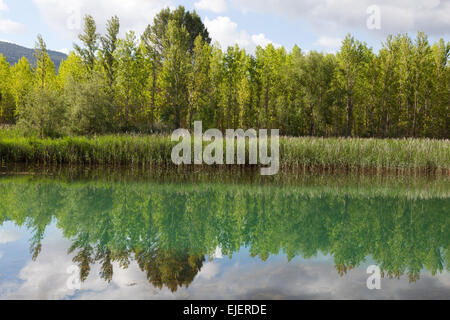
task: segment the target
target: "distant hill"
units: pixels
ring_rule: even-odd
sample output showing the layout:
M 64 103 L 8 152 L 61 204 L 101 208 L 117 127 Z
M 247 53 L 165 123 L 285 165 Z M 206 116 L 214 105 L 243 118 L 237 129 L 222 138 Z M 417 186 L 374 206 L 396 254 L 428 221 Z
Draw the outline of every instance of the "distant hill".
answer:
M 0 41 L 0 54 L 2 54 L 6 57 L 11 66 L 18 62 L 22 57 L 26 57 L 31 63 L 35 64 L 35 59 L 33 55 L 35 49 L 31 49 L 14 44 Z M 49 50 L 48 53 L 50 57 L 55 64 L 56 70 L 58 70 L 62 60 L 68 57 L 63 53 L 58 52 Z

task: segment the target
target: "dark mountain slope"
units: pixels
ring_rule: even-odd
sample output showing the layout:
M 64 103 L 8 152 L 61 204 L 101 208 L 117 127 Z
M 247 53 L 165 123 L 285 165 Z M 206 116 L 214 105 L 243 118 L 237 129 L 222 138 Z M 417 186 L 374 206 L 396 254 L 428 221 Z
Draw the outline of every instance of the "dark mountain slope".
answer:
M 12 65 L 18 62 L 19 58 L 25 57 L 32 63 L 34 64 L 35 60 L 33 56 L 34 49 L 31 49 L 14 44 L 0 41 L 0 54 L 2 54 L 6 57 L 8 62 Z M 68 57 L 63 53 L 58 52 L 49 50 L 48 52 L 50 57 L 55 64 L 57 71 L 59 68 L 59 66 L 62 60 Z

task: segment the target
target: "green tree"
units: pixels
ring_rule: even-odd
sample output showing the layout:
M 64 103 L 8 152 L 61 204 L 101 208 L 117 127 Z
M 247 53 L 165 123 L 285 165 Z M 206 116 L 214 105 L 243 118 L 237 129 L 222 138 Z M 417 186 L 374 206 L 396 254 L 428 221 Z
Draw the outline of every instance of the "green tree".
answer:
M 337 75 L 338 79 L 338 83 L 345 95 L 346 105 L 346 135 L 351 137 L 353 130 L 355 98 L 355 93 L 357 90 L 358 83 L 361 79 L 362 71 L 365 66 L 365 55 L 366 45 L 354 39 L 354 37 L 347 35 L 342 44 L 341 50 L 337 54 L 338 70 Z
M 28 94 L 33 88 L 33 72 L 28 60 L 23 56 L 18 62 L 12 69 L 11 74 L 12 72 L 12 90 L 15 102 L 16 109 L 16 113 L 25 106 L 26 98 Z
M 133 117 L 136 125 L 136 116 L 144 114 L 142 99 L 142 93 L 145 86 L 146 76 L 142 67 L 143 61 L 143 57 L 140 49 L 137 43 L 136 37 L 134 32 L 130 31 L 126 35 L 124 39 L 119 39 L 117 47 L 114 56 L 116 63 L 116 69 L 117 73 L 115 85 L 116 101 L 119 107 L 119 117 L 122 121 L 122 127 L 128 130 L 133 123 L 131 123 Z
M 91 77 L 86 81 L 80 82 L 73 77 L 68 78 L 65 87 L 65 91 L 64 98 L 69 107 L 67 116 L 69 132 L 76 135 L 101 134 L 112 131 L 114 116 L 114 110 L 110 99 L 106 91 L 108 87 L 104 79 L 101 75 L 98 74 Z
M 225 108 L 223 109 L 224 117 L 226 121 L 226 128 L 222 127 L 222 129 L 235 128 L 238 128 L 240 123 L 240 116 L 241 112 L 239 102 L 239 87 L 243 74 L 242 72 L 245 65 L 245 61 L 246 55 L 245 50 L 241 49 L 237 44 L 233 47 L 229 46 L 223 56 L 224 76 L 223 80 L 224 82 L 223 91 L 222 95 L 224 100 L 223 105 Z
M 97 32 L 97 29 L 95 21 L 91 15 L 85 15 L 84 22 L 83 33 L 79 35 L 79 39 L 82 43 L 84 47 L 74 44 L 74 48 L 77 53 L 81 56 L 84 64 L 89 72 L 93 72 L 96 61 L 96 55 L 99 48 L 99 42 L 100 36 Z M 111 28 L 114 29 L 115 25 Z
M 331 119 L 329 118 L 330 112 L 326 105 L 328 91 L 331 85 L 334 69 L 333 63 L 322 54 L 314 51 L 312 51 L 306 55 L 304 62 L 303 80 L 306 88 L 305 93 L 305 101 L 307 108 L 307 117 L 309 120 L 309 135 L 324 134 L 320 127 L 322 123 L 326 126 L 330 123 Z M 326 127 L 324 131 L 328 131 Z
M 380 65 L 381 98 L 380 99 L 379 106 L 381 114 L 380 115 L 381 119 L 378 131 L 380 136 L 388 137 L 393 135 L 393 129 L 395 126 L 399 117 L 399 111 L 397 105 L 397 100 L 396 95 L 398 88 L 399 81 L 397 79 L 396 67 L 398 59 L 397 57 L 398 48 L 397 41 L 391 36 L 389 36 L 383 46 L 379 53 Z
M 101 37 L 100 40 L 102 45 L 101 54 L 101 60 L 104 71 L 106 75 L 107 82 L 110 90 L 112 91 L 116 76 L 115 63 L 115 59 L 114 55 L 117 48 L 118 40 L 118 36 L 120 29 L 120 22 L 118 17 L 114 16 L 107 22 L 106 29 L 106 35 Z
M 165 48 L 167 48 L 165 38 L 168 28 L 169 22 L 174 21 L 176 28 L 180 29 L 184 27 L 188 36 L 188 43 L 189 53 L 194 54 L 195 41 L 199 35 L 203 41 L 209 44 L 211 41 L 207 30 L 200 18 L 195 12 L 186 11 L 182 5 L 174 10 L 167 8 L 158 13 L 154 19 L 153 24 L 149 25 L 144 32 L 141 38 L 147 66 L 151 70 L 151 74 L 147 81 L 147 87 L 149 91 L 147 95 L 147 99 L 150 105 L 150 120 L 152 128 L 157 117 L 157 101 L 158 95 L 163 94 L 159 86 L 161 75 L 163 60 L 166 55 Z M 167 114 L 163 117 L 167 118 Z
M 269 44 L 265 48 L 259 47 L 256 50 L 256 57 L 260 75 L 262 88 L 260 103 L 261 103 L 260 110 L 260 115 L 262 122 L 267 129 L 272 128 L 278 124 L 277 115 L 278 99 L 281 87 L 282 71 L 286 61 L 286 53 L 284 48 L 276 49 L 273 44 Z
M 428 42 L 427 36 L 424 33 L 420 32 L 417 36 L 413 52 L 412 63 L 412 91 L 413 104 L 409 122 L 412 124 L 410 129 L 409 136 L 416 137 L 419 135 L 423 135 L 423 125 L 428 112 L 428 109 L 431 104 L 432 78 L 430 76 L 433 72 L 433 61 L 431 48 Z
M 142 51 L 144 55 L 144 62 L 146 67 L 145 69 L 150 71 L 146 86 L 147 92 L 147 99 L 150 104 L 150 119 L 151 129 L 153 130 L 154 125 L 157 115 L 156 116 L 157 108 L 157 96 L 159 88 L 158 85 L 158 79 L 161 71 L 162 65 L 162 48 L 159 43 L 155 30 L 152 26 L 148 26 L 141 37 L 141 41 Z
M 68 81 L 74 82 L 73 81 L 80 83 L 85 82 L 88 78 L 88 72 L 83 63 L 82 59 L 79 55 L 74 52 L 71 52 L 66 60 L 62 60 L 59 70 L 57 78 L 58 84 L 58 88 L 63 91 Z
M 428 137 L 435 137 L 445 138 L 449 137 L 450 117 L 441 115 L 450 114 L 449 91 L 450 93 L 450 66 L 449 62 L 450 56 L 450 43 L 445 43 L 443 39 L 440 39 L 438 43 L 435 43 L 432 47 L 432 72 L 429 76 L 432 82 L 432 89 L 430 94 L 431 98 L 431 103 L 425 107 L 424 124 L 424 134 Z
M 305 58 L 303 52 L 298 46 L 295 46 L 287 58 L 284 75 L 283 74 L 282 83 L 286 89 L 286 106 L 280 116 L 280 121 L 283 134 L 296 136 L 306 134 L 306 125 L 304 122 L 304 100 L 306 87 L 305 87 L 303 74 L 304 70 Z
M 209 96 L 209 100 L 208 117 L 205 119 L 209 119 L 211 122 L 209 128 L 219 128 L 224 129 L 225 116 L 223 112 L 223 101 L 222 97 L 224 89 L 225 68 L 224 64 L 223 53 L 219 46 L 214 45 L 212 49 L 212 54 L 210 62 L 210 68 L 209 77 L 212 88 Z
M 211 41 L 208 31 L 203 23 L 201 19 L 195 11 L 194 12 L 186 11 L 183 6 L 179 6 L 174 10 L 169 9 L 171 8 L 164 9 L 159 12 L 154 19 L 153 25 L 147 27 L 146 35 L 151 35 L 151 40 L 154 45 L 161 52 L 164 46 L 164 38 L 167 32 L 170 21 L 174 21 L 176 27 L 180 29 L 184 27 L 188 35 L 188 44 L 189 52 L 193 53 L 195 42 L 198 36 L 201 36 L 204 41 L 209 44 Z
M 39 35 L 35 46 L 34 58 L 36 59 L 36 63 L 34 69 L 35 81 L 35 85 L 41 89 L 47 88 L 55 86 L 56 75 L 56 71 L 55 66 L 53 62 L 49 57 L 46 45 L 41 35 Z
M 192 59 L 192 67 L 189 82 L 189 111 L 188 120 L 189 128 L 191 129 L 193 124 L 193 120 L 202 120 L 204 116 L 208 117 L 208 109 L 210 101 L 209 97 L 211 90 L 211 85 L 209 76 L 211 53 L 211 48 L 208 44 L 204 42 L 200 35 L 195 41 Z
M 162 90 L 161 99 L 162 110 L 161 111 L 163 118 L 170 128 L 181 128 L 185 123 L 189 105 L 188 96 L 188 87 L 189 75 L 191 71 L 191 64 L 189 52 L 189 36 L 185 27 L 178 28 L 176 21 L 171 20 L 168 25 L 164 43 L 164 57 L 162 69 L 160 76 L 160 85 Z
M 23 108 L 18 109 L 18 127 L 31 134 L 38 134 L 41 138 L 48 137 L 57 137 L 63 135 L 66 123 L 66 103 L 63 96 L 60 95 L 57 91 L 47 88 L 36 88 L 31 90 L 27 96 Z
M 253 128 L 258 127 L 257 119 L 255 119 L 255 115 L 258 109 L 257 101 L 256 97 L 258 96 L 258 88 L 259 80 L 258 82 L 259 74 L 257 73 L 256 62 L 255 57 L 248 55 L 245 60 L 243 67 L 242 74 L 242 78 L 240 83 L 238 87 L 238 99 L 239 107 L 241 111 L 241 125 L 245 128 Z
M 10 66 L 6 59 L 7 58 L 0 53 L 0 123 L 14 123 L 15 119 L 15 107 L 12 84 L 13 85 L 11 80 L 12 74 Z

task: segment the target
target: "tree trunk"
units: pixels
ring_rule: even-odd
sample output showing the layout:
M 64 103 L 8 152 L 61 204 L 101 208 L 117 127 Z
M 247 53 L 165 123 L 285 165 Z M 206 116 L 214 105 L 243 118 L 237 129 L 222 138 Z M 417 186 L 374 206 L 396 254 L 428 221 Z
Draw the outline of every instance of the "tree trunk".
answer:
M 352 131 L 353 113 L 353 103 L 351 95 L 349 94 L 347 97 L 347 137 L 349 137 L 352 135 Z
M 414 104 L 413 119 L 412 132 L 412 136 L 415 137 L 416 135 L 416 122 L 417 106 L 417 93 L 415 93 Z
M 266 128 L 269 129 L 269 123 L 270 119 L 269 112 L 269 100 L 270 84 L 270 80 L 268 80 L 268 83 L 266 88 L 265 97 L 265 105 L 266 123 Z
M 310 125 L 309 136 L 311 136 L 312 137 L 314 133 L 314 116 L 313 112 L 314 108 L 313 109 L 313 104 L 310 104 L 310 110 L 309 114 L 310 120 Z
M 154 119 L 155 105 L 156 87 L 156 66 L 154 66 L 153 71 L 153 80 L 152 87 L 152 91 L 151 114 L 151 129 L 153 132 L 154 124 Z

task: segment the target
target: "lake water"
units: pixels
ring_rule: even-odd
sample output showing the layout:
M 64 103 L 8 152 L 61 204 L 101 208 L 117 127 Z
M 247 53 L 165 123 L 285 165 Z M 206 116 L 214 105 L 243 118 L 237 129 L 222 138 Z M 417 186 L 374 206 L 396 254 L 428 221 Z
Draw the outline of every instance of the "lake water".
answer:
M 261 177 L 256 170 L 215 171 L 211 169 L 134 171 L 61 169 L 48 171 L 25 172 L 18 170 L 0 175 L 0 299 L 420 299 L 450 299 L 450 179 L 446 177 L 416 177 L 370 176 L 283 174 L 273 177 Z M 381 290 L 368 290 L 368 266 L 379 266 L 382 273 Z

